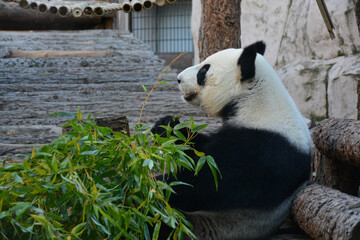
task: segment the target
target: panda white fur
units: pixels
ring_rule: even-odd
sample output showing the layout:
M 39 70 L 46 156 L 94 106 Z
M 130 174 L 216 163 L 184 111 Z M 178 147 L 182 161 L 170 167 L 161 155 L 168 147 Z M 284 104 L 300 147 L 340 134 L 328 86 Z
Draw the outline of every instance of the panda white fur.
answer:
M 223 126 L 215 133 L 211 135 L 198 134 L 192 141 L 195 149 L 213 156 L 222 174 L 217 192 L 213 183 L 213 177 L 209 168 L 204 167 L 197 176 L 186 170 L 179 173 L 178 179 L 191 184 L 194 187 L 180 186 L 174 188 L 177 194 L 171 196 L 170 205 L 182 211 L 193 225 L 193 230 L 198 239 L 267 239 L 288 217 L 292 199 L 297 190 L 309 179 L 311 157 L 310 152 L 311 140 L 308 129 L 294 103 L 276 73 L 263 56 L 266 45 L 262 42 L 257 42 L 243 49 L 227 49 L 214 54 L 199 64 L 186 69 L 178 75 L 179 88 L 184 94 L 184 100 L 205 110 L 207 114 L 220 117 L 224 120 Z M 168 115 L 157 122 L 152 131 L 160 134 L 164 131 L 160 125 L 174 124 Z

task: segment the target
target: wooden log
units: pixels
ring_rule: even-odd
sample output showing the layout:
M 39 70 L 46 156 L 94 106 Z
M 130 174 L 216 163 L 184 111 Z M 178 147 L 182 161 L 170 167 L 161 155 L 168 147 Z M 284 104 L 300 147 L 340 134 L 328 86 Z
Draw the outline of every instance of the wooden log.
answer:
M 225 0 L 221 1 L 215 0 L 201 0 L 202 6 L 202 17 L 199 35 L 199 56 L 201 61 L 208 57 L 210 55 L 218 51 L 228 48 L 240 48 L 241 44 L 240 33 L 241 35 L 240 16 L 240 0 Z
M 304 231 L 316 240 L 328 240 L 332 239 L 351 240 L 356 240 L 360 239 L 360 199 L 356 197 L 350 196 L 339 191 L 322 186 L 318 184 L 311 184 L 298 192 L 294 199 L 291 211 L 294 219 Z
M 10 50 L 11 53 L 9 57 L 16 58 L 20 57 L 31 58 L 41 58 L 45 57 L 52 58 L 65 57 L 63 58 L 74 57 L 104 57 L 110 54 L 106 51 L 102 51 L 80 50 L 65 51 L 43 50 Z
M 340 191 L 354 196 L 358 195 L 360 175 L 360 169 L 357 167 L 349 165 L 338 160 L 329 158 L 327 157 L 319 151 L 313 151 L 312 172 L 316 173 L 313 176 L 313 180 L 323 185 Z
M 360 121 L 356 120 L 348 119 L 341 119 L 329 118 L 331 119 L 326 119 L 320 122 L 316 127 L 313 134 L 313 140 L 317 149 L 327 156 L 328 158 L 340 160 L 349 164 L 356 166 L 360 166 Z

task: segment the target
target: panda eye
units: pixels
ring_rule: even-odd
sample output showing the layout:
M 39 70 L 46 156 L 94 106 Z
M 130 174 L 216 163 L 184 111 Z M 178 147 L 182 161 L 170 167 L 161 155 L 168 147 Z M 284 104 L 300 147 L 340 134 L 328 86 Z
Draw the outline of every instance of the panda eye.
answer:
M 206 74 L 210 67 L 210 64 L 206 64 L 198 71 L 197 78 L 198 85 L 205 85 L 205 80 Z

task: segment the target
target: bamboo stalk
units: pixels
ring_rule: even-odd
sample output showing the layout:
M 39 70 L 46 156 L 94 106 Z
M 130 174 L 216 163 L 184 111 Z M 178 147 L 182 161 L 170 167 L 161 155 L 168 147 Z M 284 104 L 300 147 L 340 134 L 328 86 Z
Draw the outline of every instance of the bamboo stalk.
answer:
M 141 2 L 138 0 L 132 0 L 131 2 L 132 10 L 137 13 L 139 13 L 143 10 L 143 6 Z
M 122 8 L 125 13 L 127 13 L 131 12 L 132 8 L 132 6 L 130 2 L 126 0 L 126 1 L 123 2 Z
M 31 2 L 30 4 L 30 8 L 33 9 L 37 9 L 38 7 L 38 3 L 36 2 Z
M 39 3 L 38 8 L 38 10 L 42 13 L 44 13 L 49 10 L 50 6 L 48 3 Z
M 66 6 L 63 5 L 59 7 L 58 10 L 58 15 L 61 15 L 59 16 L 64 17 L 70 14 L 71 13 L 71 9 L 70 9 Z
M 73 16 L 75 17 L 79 17 L 83 15 L 85 7 L 89 4 L 85 3 L 80 3 L 78 4 L 77 4 L 73 6 L 71 11 Z
M 144 9 L 148 9 L 152 8 L 153 4 L 154 3 L 150 0 L 142 0 L 142 4 L 144 8 Z
M 22 8 L 26 9 L 30 7 L 29 4 L 30 3 L 26 0 L 22 0 L 19 2 L 19 6 Z
M 58 9 L 59 5 L 52 5 L 51 7 L 50 5 L 49 12 L 53 14 L 57 14 L 58 13 Z

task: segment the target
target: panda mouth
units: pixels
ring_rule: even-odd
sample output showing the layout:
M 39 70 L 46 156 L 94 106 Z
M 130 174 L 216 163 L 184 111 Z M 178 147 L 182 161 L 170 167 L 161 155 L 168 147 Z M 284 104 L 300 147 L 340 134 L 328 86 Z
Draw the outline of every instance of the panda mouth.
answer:
M 192 101 L 197 95 L 197 93 L 195 92 L 191 92 L 189 93 L 185 92 L 184 95 L 184 99 L 187 101 Z

